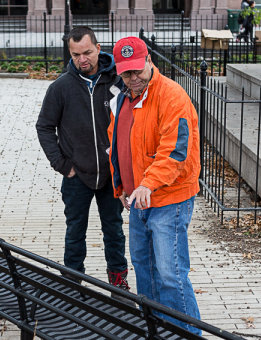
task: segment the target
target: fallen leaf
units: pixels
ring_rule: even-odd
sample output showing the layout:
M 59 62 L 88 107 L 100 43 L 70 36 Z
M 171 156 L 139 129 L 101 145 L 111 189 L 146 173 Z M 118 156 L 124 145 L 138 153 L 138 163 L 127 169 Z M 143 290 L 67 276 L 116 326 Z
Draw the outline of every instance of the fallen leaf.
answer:
M 243 256 L 245 258 L 247 258 L 251 260 L 253 255 L 250 253 L 244 253 Z
M 240 318 L 244 321 L 245 321 L 247 328 L 256 328 L 254 324 L 254 317 L 248 316 L 250 317 L 244 317 Z
M 204 291 L 200 289 L 196 289 L 194 290 L 195 294 L 199 294 L 206 293 L 209 291 Z

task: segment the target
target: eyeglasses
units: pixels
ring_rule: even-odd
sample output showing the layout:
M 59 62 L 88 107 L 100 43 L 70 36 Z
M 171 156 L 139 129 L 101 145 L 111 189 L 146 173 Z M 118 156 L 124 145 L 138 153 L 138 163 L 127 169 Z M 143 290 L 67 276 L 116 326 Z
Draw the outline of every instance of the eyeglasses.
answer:
M 134 70 L 126 71 L 120 74 L 121 77 L 126 78 L 130 78 L 132 73 L 133 73 L 138 76 L 139 75 L 145 70 L 143 69 L 141 70 Z

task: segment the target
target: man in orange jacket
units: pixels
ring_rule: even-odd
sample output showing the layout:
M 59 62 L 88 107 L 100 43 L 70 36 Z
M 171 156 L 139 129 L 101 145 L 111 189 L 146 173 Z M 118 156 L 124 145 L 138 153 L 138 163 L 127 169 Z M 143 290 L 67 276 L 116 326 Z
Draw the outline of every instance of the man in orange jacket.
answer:
M 120 198 L 125 208 L 130 211 L 129 232 L 130 251 L 131 259 L 135 269 L 138 293 L 143 294 L 152 299 L 172 308 L 199 319 L 200 315 L 191 283 L 188 277 L 190 266 L 188 246 L 187 230 L 191 220 L 195 196 L 199 190 L 198 178 L 200 170 L 198 117 L 196 111 L 184 89 L 175 82 L 160 74 L 158 69 L 153 65 L 145 43 L 141 39 L 134 37 L 128 37 L 119 40 L 116 44 L 113 51 L 117 72 L 122 78 L 125 85 L 125 90 L 121 92 L 111 100 L 111 123 L 108 130 L 111 145 L 110 150 L 110 162 L 113 179 L 114 195 Z M 190 325 L 177 320 L 170 320 L 196 334 L 201 334 L 200 330 Z M 171 319 L 164 315 L 160 315 L 166 319 Z

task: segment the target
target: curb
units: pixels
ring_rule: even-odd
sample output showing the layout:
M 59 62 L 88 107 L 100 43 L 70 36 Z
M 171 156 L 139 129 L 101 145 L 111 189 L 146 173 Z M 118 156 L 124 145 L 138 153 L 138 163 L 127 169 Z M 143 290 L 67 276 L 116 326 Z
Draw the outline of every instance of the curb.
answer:
M 17 78 L 21 79 L 22 78 L 27 78 L 29 77 L 29 73 L 1 73 L 0 71 L 0 78 Z

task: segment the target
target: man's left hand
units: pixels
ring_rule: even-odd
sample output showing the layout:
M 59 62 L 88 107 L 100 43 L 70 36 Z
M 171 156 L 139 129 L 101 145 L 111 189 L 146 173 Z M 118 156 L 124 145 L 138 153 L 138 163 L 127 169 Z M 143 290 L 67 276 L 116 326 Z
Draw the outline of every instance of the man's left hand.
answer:
M 139 186 L 133 191 L 130 197 L 128 202 L 130 207 L 135 198 L 136 199 L 135 206 L 135 208 L 140 209 L 149 208 L 150 206 L 151 200 L 150 198 L 152 191 L 148 188 L 144 186 Z

